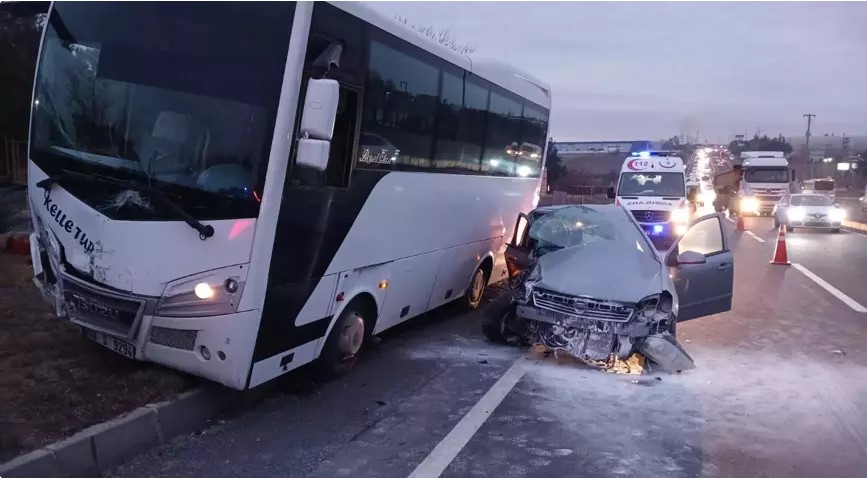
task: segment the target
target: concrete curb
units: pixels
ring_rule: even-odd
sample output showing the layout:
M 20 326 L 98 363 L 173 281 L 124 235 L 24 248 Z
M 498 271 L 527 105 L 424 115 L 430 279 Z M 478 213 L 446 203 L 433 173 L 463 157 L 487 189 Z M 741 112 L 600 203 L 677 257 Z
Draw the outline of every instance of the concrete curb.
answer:
M 20 456 L 0 465 L 0 477 L 58 477 L 62 476 L 83 477 L 97 476 L 101 473 L 142 452 L 166 442 L 175 436 L 205 427 L 212 418 L 231 405 L 234 397 L 228 396 L 225 389 L 210 386 L 190 390 L 171 400 L 144 406 L 109 421 L 92 426 L 63 440 Z
M 867 223 L 864 223 L 853 221 L 844 220 L 842 224 L 846 228 L 862 232 L 867 233 Z

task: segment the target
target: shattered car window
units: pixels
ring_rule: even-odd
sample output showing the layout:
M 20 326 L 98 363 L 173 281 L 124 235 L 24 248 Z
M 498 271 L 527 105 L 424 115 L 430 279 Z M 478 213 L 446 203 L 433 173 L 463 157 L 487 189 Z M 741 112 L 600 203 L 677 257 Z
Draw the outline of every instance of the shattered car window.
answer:
M 583 246 L 598 243 L 622 243 L 640 251 L 644 251 L 645 240 L 641 238 L 641 233 L 633 226 L 619 226 L 615 223 L 630 223 L 626 216 L 604 214 L 590 207 L 584 206 L 569 206 L 545 214 L 535 220 L 530 229 L 529 234 L 531 245 L 537 256 L 562 249 Z
M 723 249 L 723 241 L 721 228 L 719 220 L 714 217 L 699 222 L 690 228 L 682 238 L 679 244 L 679 248 L 680 252 L 690 251 L 705 255 L 721 252 Z

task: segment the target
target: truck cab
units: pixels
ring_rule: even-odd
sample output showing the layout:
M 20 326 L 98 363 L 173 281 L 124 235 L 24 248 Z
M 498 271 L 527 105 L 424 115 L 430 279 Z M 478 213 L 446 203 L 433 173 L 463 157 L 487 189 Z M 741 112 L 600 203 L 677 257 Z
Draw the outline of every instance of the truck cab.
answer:
M 789 194 L 789 185 L 791 178 L 787 160 L 783 152 L 767 151 L 749 151 L 740 153 L 741 165 L 741 179 L 738 191 L 737 211 L 744 215 L 769 215 L 781 198 Z
M 625 206 L 658 248 L 675 239 L 684 233 L 689 221 L 690 213 L 688 205 L 684 163 L 681 158 L 672 156 L 667 153 L 642 152 L 635 156 L 628 157 L 623 163 L 616 188 L 609 189 L 609 197 L 615 199 L 615 204 Z

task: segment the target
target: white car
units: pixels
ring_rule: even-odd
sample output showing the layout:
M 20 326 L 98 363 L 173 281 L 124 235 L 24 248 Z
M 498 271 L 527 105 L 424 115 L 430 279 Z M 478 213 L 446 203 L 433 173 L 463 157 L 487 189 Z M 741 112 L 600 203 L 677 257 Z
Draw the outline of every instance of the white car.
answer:
M 797 228 L 808 228 L 829 229 L 835 232 L 839 232 L 846 213 L 829 196 L 820 194 L 805 194 L 792 194 L 782 197 L 773 209 L 775 227 L 782 225 L 786 226 L 787 231 L 791 231 Z
M 512 286 L 510 304 L 490 308 L 482 329 L 491 341 L 504 342 L 513 337 L 529 343 L 539 343 L 552 350 L 563 350 L 578 358 L 598 362 L 618 357 L 623 360 L 637 350 L 657 362 L 655 350 L 663 340 L 675 345 L 676 323 L 731 310 L 733 286 L 733 258 L 720 214 L 711 214 L 692 221 L 686 232 L 671 249 L 661 252 L 655 249 L 647 234 L 625 208 L 613 205 L 568 205 L 538 208 L 519 218 L 505 256 Z

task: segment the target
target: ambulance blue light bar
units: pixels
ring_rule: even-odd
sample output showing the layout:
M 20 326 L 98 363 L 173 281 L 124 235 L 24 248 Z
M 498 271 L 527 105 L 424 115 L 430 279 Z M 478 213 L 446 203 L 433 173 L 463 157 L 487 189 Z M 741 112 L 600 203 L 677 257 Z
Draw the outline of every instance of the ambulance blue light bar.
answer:
M 674 156 L 679 153 L 676 151 L 641 151 L 639 152 L 633 152 L 630 154 L 634 157 L 648 158 L 652 156 L 655 157 L 663 157 Z

